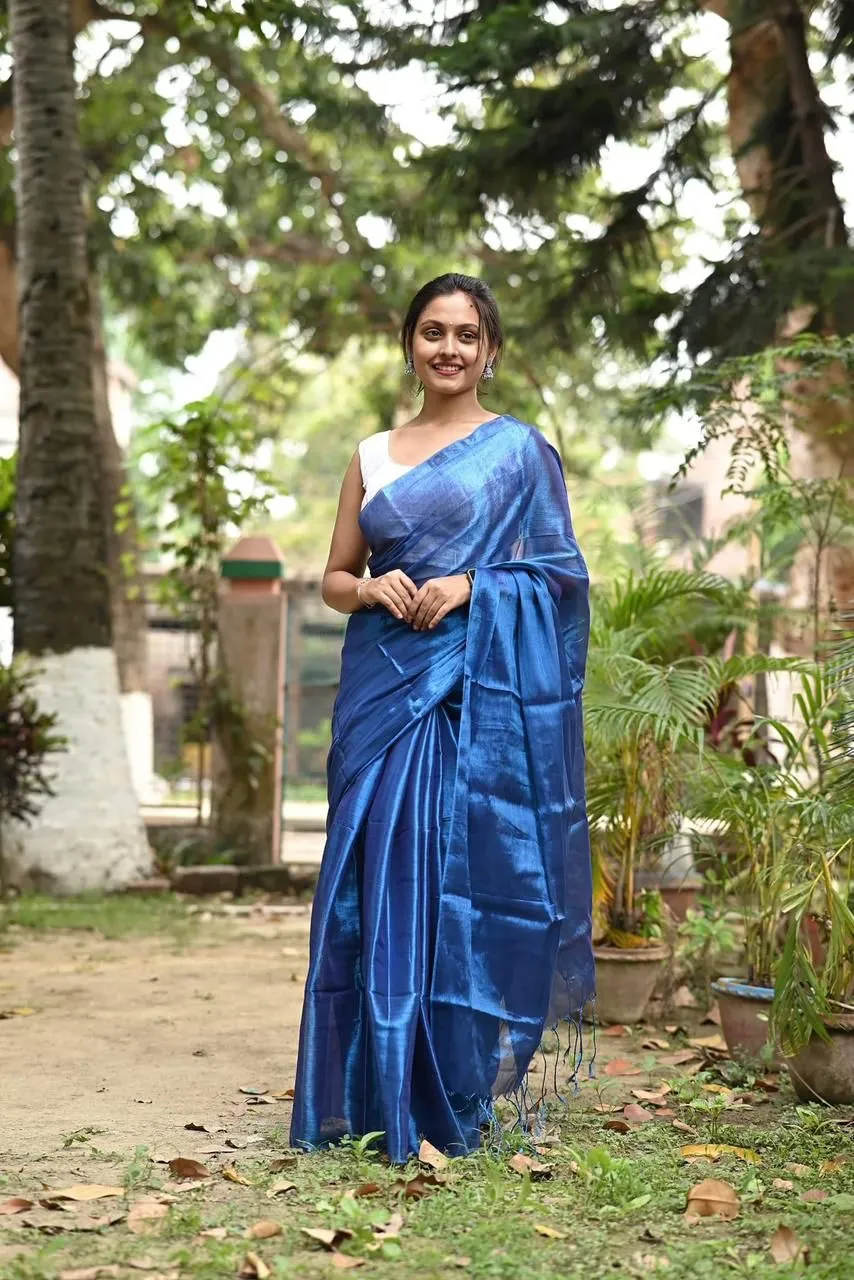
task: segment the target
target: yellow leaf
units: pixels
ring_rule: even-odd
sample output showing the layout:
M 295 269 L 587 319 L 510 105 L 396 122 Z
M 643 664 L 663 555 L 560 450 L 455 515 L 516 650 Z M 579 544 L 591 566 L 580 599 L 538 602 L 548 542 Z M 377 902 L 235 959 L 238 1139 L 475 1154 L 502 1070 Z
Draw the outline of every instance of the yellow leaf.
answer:
M 124 1188 L 97 1184 L 76 1184 L 67 1188 L 45 1191 L 41 1198 L 48 1199 L 64 1199 L 82 1202 L 103 1198 L 123 1197 L 125 1193 Z
M 257 1254 L 248 1251 L 242 1265 L 239 1275 L 254 1280 L 268 1280 L 271 1274 L 270 1269 Z
M 245 1186 L 250 1186 L 253 1184 L 244 1175 L 240 1173 L 234 1165 L 230 1165 L 223 1168 L 223 1176 L 226 1181 Z
M 245 1234 L 247 1238 L 254 1239 L 264 1239 L 274 1237 L 282 1233 L 282 1226 L 278 1223 L 267 1220 L 260 1220 L 247 1229 Z
M 128 1229 L 135 1234 L 146 1234 L 150 1235 L 158 1233 L 163 1225 L 163 1220 L 168 1216 L 169 1205 L 155 1201 L 143 1201 L 134 1205 L 128 1213 L 127 1222 Z
M 686 1158 L 704 1158 L 712 1160 L 716 1160 L 725 1155 L 731 1155 L 750 1164 L 757 1164 L 761 1162 L 759 1154 L 751 1149 L 724 1144 L 693 1144 L 680 1147 L 680 1154 Z
M 567 1239 L 567 1234 L 554 1228 L 541 1224 L 535 1224 L 534 1228 L 537 1233 L 549 1239 Z

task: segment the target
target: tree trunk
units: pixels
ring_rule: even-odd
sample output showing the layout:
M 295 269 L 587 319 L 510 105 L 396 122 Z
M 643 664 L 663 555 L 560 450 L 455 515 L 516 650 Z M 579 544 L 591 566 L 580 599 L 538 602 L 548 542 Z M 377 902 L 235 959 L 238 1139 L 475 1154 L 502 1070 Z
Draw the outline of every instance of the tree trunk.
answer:
M 742 191 L 766 239 L 780 252 L 798 253 L 805 244 L 837 249 L 847 244 L 844 210 L 834 184 L 833 168 L 824 136 L 829 123 L 809 62 L 805 12 L 798 0 L 782 0 L 751 25 L 743 21 L 744 6 L 722 0 L 703 5 L 731 21 L 731 66 L 728 83 L 729 137 Z M 850 397 L 851 387 L 840 387 L 841 372 L 828 374 L 827 385 L 793 407 L 793 427 L 804 439 L 794 443 L 793 460 L 806 474 L 823 478 L 854 477 L 854 433 L 851 414 L 840 403 Z M 818 304 L 799 307 L 780 318 L 779 339 L 788 341 L 809 326 L 827 334 L 852 331 L 854 324 L 852 305 L 834 300 L 820 312 Z M 828 555 L 828 592 L 841 616 L 854 617 L 854 550 L 835 546 Z M 850 425 L 840 432 L 840 419 Z
M 20 315 L 21 391 L 14 574 L 16 586 L 15 648 L 39 659 L 39 701 L 59 714 L 68 749 L 58 762 L 55 797 L 48 801 L 32 829 L 13 833 L 11 862 L 15 881 L 66 892 L 118 887 L 145 873 L 150 863 L 144 832 L 133 792 L 123 738 L 115 659 L 112 649 L 106 530 L 92 380 L 93 351 L 82 193 L 83 167 L 77 130 L 70 0 L 10 0 L 9 14 L 14 56 L 14 116 L 16 133 Z

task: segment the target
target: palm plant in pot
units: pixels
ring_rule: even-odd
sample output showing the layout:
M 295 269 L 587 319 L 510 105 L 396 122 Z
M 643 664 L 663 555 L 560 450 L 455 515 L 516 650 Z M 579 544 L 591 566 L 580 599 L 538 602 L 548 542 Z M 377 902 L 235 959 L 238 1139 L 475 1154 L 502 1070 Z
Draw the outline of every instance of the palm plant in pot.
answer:
M 661 851 L 681 829 L 691 782 L 706 757 L 705 731 L 722 691 L 751 671 L 774 668 L 774 661 L 763 656 L 724 658 L 686 651 L 679 638 L 685 623 L 684 605 L 689 601 L 695 618 L 713 615 L 730 620 L 742 604 L 742 594 L 727 581 L 704 572 L 652 568 L 639 579 L 631 575 L 595 595 L 586 691 L 588 808 L 594 864 L 597 983 L 597 1013 L 603 1021 L 630 1023 L 640 1020 L 670 953 L 662 937 L 660 898 L 639 886 L 639 873 L 655 863 Z M 732 630 L 728 620 L 721 634 Z
M 790 888 L 785 904 L 790 912 L 786 941 L 777 970 L 772 1023 L 796 1091 L 803 1099 L 845 1106 L 854 1103 L 854 861 L 854 636 L 841 643 L 823 673 L 823 686 L 833 714 L 827 730 L 814 739 L 817 783 L 810 805 L 812 827 L 807 872 Z M 818 948 L 813 934 L 817 922 L 819 931 Z

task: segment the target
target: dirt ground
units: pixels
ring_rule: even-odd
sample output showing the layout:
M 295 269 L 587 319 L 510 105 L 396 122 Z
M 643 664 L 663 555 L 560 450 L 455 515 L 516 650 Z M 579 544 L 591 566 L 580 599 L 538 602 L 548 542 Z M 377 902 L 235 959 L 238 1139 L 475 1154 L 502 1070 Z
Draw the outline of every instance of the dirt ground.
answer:
M 213 1140 L 205 1132 L 188 1132 L 183 1126 L 193 1121 L 248 1133 L 269 1128 L 272 1121 L 290 1122 L 290 1102 L 252 1108 L 241 1086 L 281 1093 L 293 1084 L 303 984 L 307 966 L 309 907 L 296 905 L 274 918 L 215 919 L 201 923 L 191 944 L 183 946 L 168 936 L 106 939 L 87 933 L 22 933 L 0 957 L 0 1012 L 31 1008 L 32 1014 L 0 1020 L 2 1095 L 0 1099 L 0 1164 L 10 1169 L 17 1160 L 56 1162 L 57 1154 L 81 1155 L 71 1135 L 89 1131 L 92 1145 L 105 1152 L 131 1152 L 139 1144 L 170 1155 L 190 1155 Z

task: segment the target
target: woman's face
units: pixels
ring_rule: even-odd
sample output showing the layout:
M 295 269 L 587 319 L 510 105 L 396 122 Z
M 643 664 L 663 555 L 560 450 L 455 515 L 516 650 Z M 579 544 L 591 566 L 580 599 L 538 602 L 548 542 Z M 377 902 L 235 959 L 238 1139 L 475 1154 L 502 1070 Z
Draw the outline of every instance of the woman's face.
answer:
M 482 339 L 480 318 L 476 306 L 467 294 L 458 292 L 451 295 L 439 297 L 426 305 L 419 318 L 414 331 L 411 355 L 416 374 L 426 390 L 445 395 L 457 395 L 477 386 L 490 353 Z

